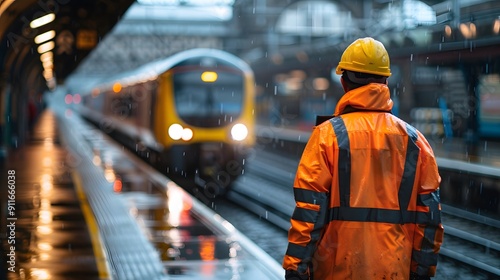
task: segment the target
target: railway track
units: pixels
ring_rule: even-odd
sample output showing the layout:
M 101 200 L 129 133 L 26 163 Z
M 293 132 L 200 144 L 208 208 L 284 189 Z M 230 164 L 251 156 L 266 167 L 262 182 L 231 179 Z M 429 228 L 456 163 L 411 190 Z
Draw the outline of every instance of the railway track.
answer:
M 445 279 L 456 277 L 463 279 L 498 279 L 500 275 L 500 221 L 443 204 L 442 209 L 442 219 L 445 230 L 445 237 L 440 253 L 437 279 Z M 248 163 L 245 175 L 236 182 L 232 190 L 227 197 L 236 204 L 245 208 L 283 230 L 288 230 L 290 217 L 293 212 L 294 206 L 292 187 L 296 166 L 298 159 L 295 160 L 267 152 L 262 152 Z

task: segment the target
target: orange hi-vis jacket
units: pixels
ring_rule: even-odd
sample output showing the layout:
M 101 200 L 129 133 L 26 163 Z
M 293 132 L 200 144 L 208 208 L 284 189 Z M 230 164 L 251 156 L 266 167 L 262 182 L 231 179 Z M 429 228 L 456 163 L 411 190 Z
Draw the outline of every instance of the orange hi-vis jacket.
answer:
M 338 102 L 334 116 L 329 120 L 315 127 L 306 146 L 299 164 L 294 182 L 295 210 L 291 219 L 288 248 L 283 263 L 283 268 L 309 274 L 311 279 L 409 279 L 410 271 L 425 276 L 434 276 L 444 231 L 441 221 L 439 193 L 440 176 L 432 149 L 422 134 L 410 125 L 390 113 L 393 105 L 388 88 L 385 84 L 372 83 L 347 92 Z

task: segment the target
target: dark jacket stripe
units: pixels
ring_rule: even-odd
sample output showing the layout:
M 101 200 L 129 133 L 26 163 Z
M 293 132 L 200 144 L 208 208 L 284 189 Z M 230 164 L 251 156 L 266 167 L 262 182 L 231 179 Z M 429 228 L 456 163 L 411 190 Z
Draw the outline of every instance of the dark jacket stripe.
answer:
M 400 223 L 401 218 L 401 214 L 399 210 L 394 210 L 374 208 L 363 208 L 341 207 L 330 208 L 330 220 L 350 221 L 369 222 L 377 222 L 394 223 L 392 224 Z
M 415 129 L 411 125 L 407 125 L 408 140 L 407 147 L 406 155 L 405 164 L 399 191 L 398 196 L 402 216 L 405 216 L 404 212 L 407 211 L 412 192 L 415 179 L 415 173 L 419 155 L 419 149 L 416 143 L 418 135 Z M 404 220 L 401 222 L 405 222 Z
M 293 243 L 289 243 L 288 246 L 286 253 L 286 255 L 297 258 L 301 259 L 302 258 L 306 255 L 307 250 L 307 246 L 301 246 Z
M 441 222 L 441 213 L 439 209 L 440 200 L 439 189 L 431 193 L 423 195 L 419 195 L 417 200 L 419 205 L 425 206 L 429 207 L 429 211 L 425 216 L 426 220 L 421 221 L 420 223 L 423 223 L 433 225 L 439 225 Z
M 423 275 L 427 274 L 428 270 L 429 267 L 436 266 L 438 261 L 438 254 L 434 254 L 432 250 L 430 252 L 422 251 L 413 251 L 412 256 L 413 260 L 417 263 L 423 268 L 425 268 L 425 269 L 421 271 Z
M 296 207 L 293 213 L 292 218 L 293 219 L 299 221 L 310 223 L 315 223 L 317 220 L 319 215 L 318 211 L 307 209 Z
M 393 223 L 394 224 L 401 223 L 401 214 L 404 223 L 413 223 L 422 224 L 428 221 L 430 214 L 416 211 L 406 211 L 402 212 L 398 210 L 383 209 L 375 208 L 363 208 L 341 207 L 329 208 L 329 220 L 332 221 L 336 220 L 343 221 L 373 222 Z
M 338 144 L 339 153 L 338 166 L 339 190 L 340 206 L 350 206 L 350 181 L 351 171 L 350 148 L 348 133 L 344 122 L 341 117 L 335 117 L 330 120 L 337 138 Z
M 317 192 L 310 190 L 302 189 L 298 188 L 294 188 L 294 191 L 295 201 L 318 205 L 320 204 L 320 202 L 325 200 L 327 196 L 327 194 L 325 193 Z

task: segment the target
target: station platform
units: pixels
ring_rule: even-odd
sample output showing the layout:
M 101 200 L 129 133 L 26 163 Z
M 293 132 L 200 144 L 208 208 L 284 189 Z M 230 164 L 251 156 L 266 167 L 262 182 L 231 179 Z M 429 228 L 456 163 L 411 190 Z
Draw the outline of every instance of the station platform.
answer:
M 53 108 L 42 112 L 25 145 L 10 152 L 2 166 L 2 180 L 8 183 L 7 189 L 2 188 L 2 205 L 8 205 L 2 211 L 2 252 L 2 279 L 283 279 L 284 272 L 280 265 L 230 224 L 167 178 L 147 166 L 126 158 L 126 152 L 119 148 L 114 148 L 94 129 L 84 126 L 82 121 L 65 108 Z
M 75 186 L 72 176 L 72 169 L 69 162 L 69 152 L 60 144 L 54 114 L 44 113 L 31 133 L 30 138 L 25 146 L 10 153 L 2 171 L 3 182 L 8 182 L 8 187 L 2 195 L 2 205 L 8 205 L 3 209 L 8 211 L 2 215 L 2 231 L 7 230 L 3 244 L 6 260 L 2 262 L 5 279 L 97 279 L 106 278 L 104 263 L 100 250 L 95 227 L 86 221 L 90 213 L 81 206 L 84 196 Z

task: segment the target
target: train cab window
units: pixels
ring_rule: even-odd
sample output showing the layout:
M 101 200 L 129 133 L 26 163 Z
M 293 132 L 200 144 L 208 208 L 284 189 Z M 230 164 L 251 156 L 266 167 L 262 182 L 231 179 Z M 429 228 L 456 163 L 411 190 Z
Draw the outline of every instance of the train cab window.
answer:
M 204 127 L 215 127 L 230 123 L 240 115 L 242 107 L 244 91 L 243 78 L 241 72 L 217 72 L 217 78 L 208 82 L 201 79 L 203 71 L 194 71 L 192 72 L 182 72 L 174 75 L 174 98 L 179 117 L 189 124 Z

